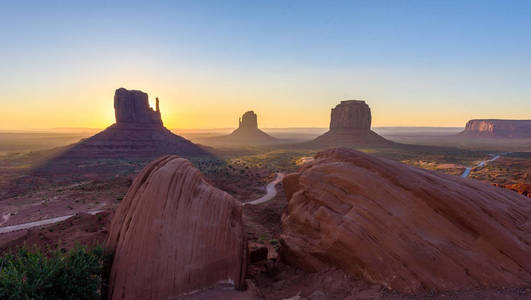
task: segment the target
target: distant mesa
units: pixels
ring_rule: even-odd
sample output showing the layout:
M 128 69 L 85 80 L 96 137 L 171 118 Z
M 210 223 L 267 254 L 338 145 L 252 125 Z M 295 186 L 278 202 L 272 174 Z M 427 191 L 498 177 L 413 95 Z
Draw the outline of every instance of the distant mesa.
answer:
M 375 157 L 352 149 L 340 148 L 318 153 L 314 160 L 305 164 L 298 172 L 286 176 L 282 183 L 288 199 L 287 210 L 282 217 L 281 255 L 285 261 L 312 272 L 336 266 L 355 276 L 403 293 L 457 290 L 485 287 L 494 288 L 527 286 L 531 280 L 531 240 L 529 221 L 531 206 L 529 199 L 512 191 L 495 187 L 482 182 L 413 167 L 393 161 Z
M 247 111 L 247 112 L 243 114 L 241 118 L 239 120 L 239 125 L 237 130 L 240 129 L 252 129 L 250 130 L 258 129 L 257 116 L 257 114 L 252 111 Z
M 160 112 L 158 98 L 156 98 L 156 110 L 153 110 L 149 105 L 148 94 L 137 90 L 127 90 L 124 88 L 120 88 L 116 90 L 114 98 L 114 104 L 116 123 L 122 125 L 162 126 L 163 125 Z
M 254 111 L 246 111 L 239 120 L 239 124 L 238 128 L 229 135 L 222 136 L 218 137 L 214 137 L 209 139 L 210 141 L 243 145 L 258 145 L 273 144 L 282 141 L 269 135 L 258 128 L 257 115 Z
M 512 120 L 490 119 L 475 119 L 467 122 L 465 130 L 458 134 L 462 136 L 474 137 L 497 138 L 531 138 L 531 120 Z
M 148 95 L 142 91 L 120 88 L 115 91 L 114 104 L 116 123 L 93 136 L 71 146 L 62 156 L 68 158 L 133 158 L 150 159 L 167 154 L 176 154 L 188 157 L 210 155 L 206 150 L 182 137 L 174 134 L 163 126 L 158 97 L 155 110 L 149 106 Z
M 331 110 L 330 128 L 328 132 L 305 144 L 310 146 L 329 147 L 353 145 L 390 145 L 392 143 L 371 130 L 371 111 L 368 105 L 364 101 L 358 100 L 347 100 L 343 101 Z

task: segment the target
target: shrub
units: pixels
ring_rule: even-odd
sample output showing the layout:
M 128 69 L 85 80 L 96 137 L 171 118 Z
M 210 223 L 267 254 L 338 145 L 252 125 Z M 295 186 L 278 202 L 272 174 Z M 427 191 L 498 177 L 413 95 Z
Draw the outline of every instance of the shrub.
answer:
M 44 253 L 37 249 L 30 250 L 26 248 L 20 248 L 18 252 L 5 254 L 0 257 L 0 299 L 98 299 L 101 287 L 102 265 L 109 256 L 105 254 L 102 247 L 96 247 L 89 250 L 84 247 L 78 246 L 68 251 L 58 249 Z

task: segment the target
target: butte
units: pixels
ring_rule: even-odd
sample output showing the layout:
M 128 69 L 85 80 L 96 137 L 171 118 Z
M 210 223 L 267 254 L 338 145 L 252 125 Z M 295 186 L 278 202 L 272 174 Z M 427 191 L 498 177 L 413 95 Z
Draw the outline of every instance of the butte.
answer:
M 223 136 L 210 138 L 210 141 L 214 142 L 235 144 L 242 145 L 259 145 L 274 144 L 282 141 L 269 135 L 258 128 L 257 115 L 254 111 L 247 111 L 239 120 L 239 124 L 238 128 L 234 130 L 231 134 Z
M 370 108 L 364 101 L 356 100 L 348 100 L 343 101 L 331 110 L 331 118 L 329 131 L 309 142 L 301 144 L 305 146 L 324 148 L 343 146 L 388 146 L 393 145 L 393 142 L 387 140 L 371 130 L 371 112 Z

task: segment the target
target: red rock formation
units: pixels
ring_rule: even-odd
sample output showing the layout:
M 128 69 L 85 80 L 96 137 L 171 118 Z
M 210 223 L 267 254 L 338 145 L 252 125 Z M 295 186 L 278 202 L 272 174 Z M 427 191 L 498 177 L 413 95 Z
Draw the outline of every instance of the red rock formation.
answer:
M 371 112 L 369 107 L 364 101 L 356 100 L 343 101 L 331 110 L 330 130 L 312 141 L 304 144 L 305 146 L 326 148 L 327 147 L 332 147 L 354 145 L 375 145 L 379 146 L 392 144 L 392 142 L 388 141 L 371 130 Z
M 341 103 L 332 109 L 331 113 L 330 130 L 355 129 L 370 130 L 371 126 L 371 112 L 369 107 L 364 101 L 356 100 L 348 100 L 346 101 L 341 101 Z
M 110 275 L 109 299 L 175 299 L 180 295 L 211 286 L 221 282 L 231 282 L 238 288 L 243 286 L 246 264 L 246 240 L 243 228 L 241 204 L 230 195 L 209 185 L 198 170 L 187 160 L 174 156 L 165 156 L 149 164 L 137 177 L 118 209 L 112 221 L 109 237 L 105 246 L 114 251 L 114 259 Z
M 487 119 L 482 120 L 471 120 L 467 122 L 465 129 L 460 135 L 470 136 L 485 137 L 512 138 L 531 138 L 531 120 L 507 120 Z
M 258 128 L 257 121 L 257 115 L 252 111 L 247 111 L 247 112 L 243 114 L 243 115 L 239 120 L 239 128 L 243 128 L 256 129 Z
M 116 90 L 114 100 L 116 123 L 95 135 L 71 146 L 62 156 L 66 158 L 91 159 L 96 158 L 128 158 L 151 159 L 168 154 L 176 154 L 187 157 L 202 156 L 210 156 L 210 154 L 201 147 L 180 136 L 174 134 L 162 125 L 158 97 L 156 101 L 156 111 L 149 107 L 148 95 L 142 91 L 128 90 L 121 88 Z
M 285 260 L 310 271 L 320 270 L 330 265 L 339 267 L 352 274 L 401 292 L 412 293 L 428 290 L 453 290 L 477 287 L 510 287 L 528 284 L 531 280 L 531 201 L 513 192 L 495 187 L 481 182 L 412 167 L 359 152 L 340 148 L 319 153 L 313 161 L 305 164 L 299 172 L 286 177 L 283 182 L 289 199 L 288 209 L 282 219 L 282 255 Z
M 258 128 L 257 121 L 257 115 L 252 111 L 247 111 L 239 120 L 239 127 L 235 130 L 229 135 L 211 138 L 210 141 L 212 142 L 236 144 L 245 145 L 258 145 L 278 143 L 280 140 L 277 139 L 269 135 Z
M 148 95 L 142 91 L 134 90 L 127 90 L 123 88 L 120 88 L 115 91 L 114 103 L 116 123 L 132 124 L 130 123 L 148 125 L 157 125 L 161 126 L 162 122 L 160 112 L 158 108 L 159 104 L 158 97 L 157 100 L 157 110 L 155 111 L 149 106 Z

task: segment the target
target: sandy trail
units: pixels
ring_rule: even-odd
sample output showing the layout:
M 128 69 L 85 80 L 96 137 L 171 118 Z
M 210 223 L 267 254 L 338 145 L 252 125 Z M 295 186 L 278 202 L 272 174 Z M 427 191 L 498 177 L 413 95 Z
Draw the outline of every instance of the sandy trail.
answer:
M 263 196 L 257 199 L 243 204 L 243 205 L 247 205 L 249 204 L 254 205 L 266 202 L 274 198 L 277 194 L 276 185 L 284 178 L 285 174 L 283 173 L 277 173 L 275 179 L 266 186 L 266 194 Z
M 55 223 L 60 222 L 74 216 L 76 214 L 72 214 L 70 215 L 69 215 L 58 217 L 42 220 L 26 223 L 9 226 L 3 227 L 0 228 L 0 234 L 14 231 L 32 228 L 34 227 L 46 225 Z M 86 212 L 89 214 L 94 215 L 98 213 L 104 211 L 102 210 L 94 210 L 96 211 L 92 211 Z
M 68 215 L 41 220 L 37 221 L 14 225 L 2 227 L 0 227 L 0 234 L 20 230 L 27 229 L 40 226 L 51 224 L 63 221 L 75 215 L 75 214 Z M 258 204 L 266 202 L 274 198 L 277 194 L 276 185 L 284 178 L 285 174 L 281 173 L 277 173 L 275 179 L 266 186 L 266 194 L 263 196 L 257 199 L 247 203 L 244 203 L 244 205 L 249 204 Z M 99 209 L 97 210 L 86 212 L 90 214 L 94 215 L 105 210 Z M 6 216 L 2 216 L 4 217 L 4 223 L 6 220 Z

